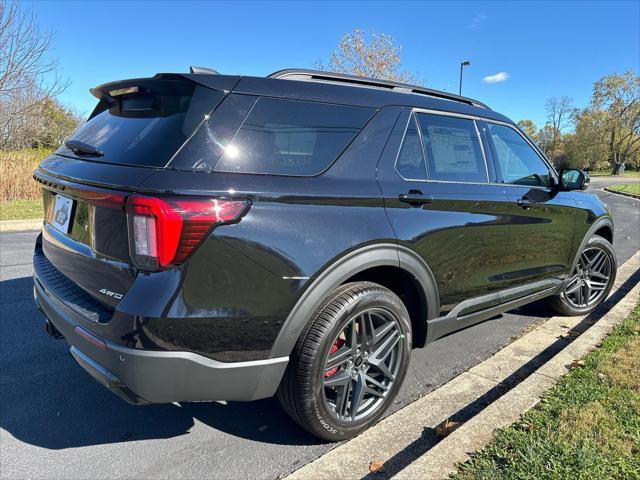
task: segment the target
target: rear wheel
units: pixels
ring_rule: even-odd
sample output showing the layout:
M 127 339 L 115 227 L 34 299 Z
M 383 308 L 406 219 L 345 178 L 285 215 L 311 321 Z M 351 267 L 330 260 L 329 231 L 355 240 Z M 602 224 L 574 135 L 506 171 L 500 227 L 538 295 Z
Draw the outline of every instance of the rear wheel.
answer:
M 594 235 L 583 248 L 579 255 L 578 261 L 565 283 L 561 292 L 550 298 L 549 303 L 558 313 L 568 316 L 583 315 L 592 311 L 606 299 L 613 285 L 615 279 L 617 266 L 615 253 L 611 244 L 602 237 Z
M 383 414 L 396 396 L 405 375 L 410 356 L 411 344 L 411 330 L 409 316 L 403 303 L 393 292 L 377 284 L 366 282 L 345 284 L 335 290 L 319 308 L 309 329 L 299 340 L 291 356 L 290 362 L 277 394 L 279 401 L 294 420 L 311 433 L 324 439 L 335 441 L 353 437 L 375 423 Z

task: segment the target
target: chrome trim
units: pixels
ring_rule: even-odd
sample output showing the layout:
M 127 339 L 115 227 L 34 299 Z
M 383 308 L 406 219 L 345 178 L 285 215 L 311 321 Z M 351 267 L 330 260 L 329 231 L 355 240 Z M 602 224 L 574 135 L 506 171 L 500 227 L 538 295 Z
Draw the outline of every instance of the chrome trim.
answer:
M 451 112 L 444 112 L 433 110 L 414 108 L 413 107 L 404 130 L 403 136 L 398 149 L 394 163 L 394 169 L 400 178 L 406 181 L 412 181 L 428 183 L 445 183 L 468 184 L 486 185 L 494 183 L 489 181 L 489 175 L 486 155 L 481 137 L 475 120 L 482 118 L 469 115 L 459 114 Z M 428 163 L 420 124 L 415 114 L 417 113 L 423 113 L 457 117 L 472 120 L 476 133 L 478 142 L 479 142 L 485 168 L 487 182 L 468 182 L 458 181 L 436 180 L 428 179 L 429 175 Z M 410 120 L 414 118 L 420 140 L 427 179 L 415 179 L 407 178 L 401 175 L 397 168 L 397 163 L 399 158 L 399 154 L 403 146 Z
M 475 128 L 477 137 L 480 145 L 480 147 L 484 161 L 485 171 L 486 172 L 487 184 L 490 181 L 487 162 L 486 151 L 485 153 L 483 142 L 477 124 L 476 120 L 473 120 L 472 122 Z

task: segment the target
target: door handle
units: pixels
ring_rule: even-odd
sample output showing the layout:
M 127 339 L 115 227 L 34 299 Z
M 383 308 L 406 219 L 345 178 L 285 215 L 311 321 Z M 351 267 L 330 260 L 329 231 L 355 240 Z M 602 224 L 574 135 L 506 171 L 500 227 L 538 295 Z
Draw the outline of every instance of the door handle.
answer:
M 399 199 L 401 202 L 409 204 L 413 206 L 419 206 L 431 203 L 433 199 L 432 195 L 424 194 L 418 190 L 410 190 L 408 193 L 399 195 Z

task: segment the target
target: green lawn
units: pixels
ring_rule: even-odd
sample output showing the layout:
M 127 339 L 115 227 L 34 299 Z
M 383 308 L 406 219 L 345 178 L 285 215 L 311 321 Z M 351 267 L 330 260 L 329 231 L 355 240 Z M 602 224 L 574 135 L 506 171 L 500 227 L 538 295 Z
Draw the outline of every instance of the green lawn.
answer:
M 42 218 L 43 214 L 43 210 L 42 199 L 35 200 L 20 200 L 0 202 L 0 220 L 36 219 L 38 218 Z
M 625 170 L 625 171 L 621 176 L 627 178 L 625 177 L 634 178 L 640 178 L 640 173 L 639 171 L 635 171 Z M 589 171 L 589 176 L 593 177 L 600 176 L 611 176 L 611 172 L 610 170 L 608 171 Z
M 640 182 L 636 183 L 628 184 L 612 185 L 606 188 L 624 193 L 640 195 Z
M 461 466 L 454 478 L 459 480 L 474 479 L 610 479 L 640 479 L 640 305 L 634 312 L 606 338 L 601 346 L 583 359 L 584 364 L 578 365 L 557 384 L 535 408 L 526 413 L 519 422 L 508 428 L 498 431 L 494 442 Z

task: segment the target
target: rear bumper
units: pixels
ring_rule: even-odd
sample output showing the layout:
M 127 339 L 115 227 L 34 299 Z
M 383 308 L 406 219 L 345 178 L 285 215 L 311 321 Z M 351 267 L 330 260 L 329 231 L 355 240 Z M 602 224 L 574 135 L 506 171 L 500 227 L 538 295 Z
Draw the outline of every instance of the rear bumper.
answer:
M 157 351 L 134 349 L 114 344 L 82 328 L 85 320 L 50 293 L 38 279 L 34 277 L 34 295 L 36 303 L 45 316 L 65 338 L 70 345 L 70 352 L 77 362 L 98 381 L 128 402 L 137 404 L 150 403 L 166 403 L 176 401 L 199 401 L 218 400 L 247 401 L 270 397 L 275 393 L 288 362 L 288 357 L 232 363 L 220 362 L 191 352 Z

